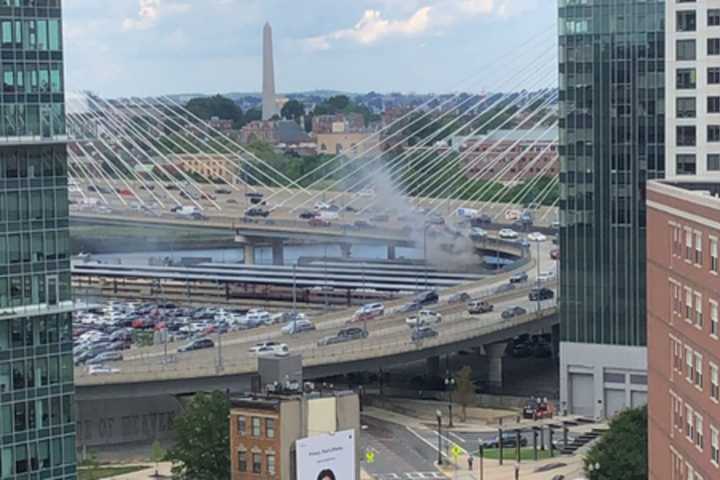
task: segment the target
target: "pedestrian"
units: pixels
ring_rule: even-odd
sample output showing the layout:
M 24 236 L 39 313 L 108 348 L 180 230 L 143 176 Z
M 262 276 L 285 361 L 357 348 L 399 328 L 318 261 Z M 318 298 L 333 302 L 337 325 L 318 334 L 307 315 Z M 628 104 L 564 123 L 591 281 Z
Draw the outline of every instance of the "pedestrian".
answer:
M 473 470 L 473 457 L 474 456 L 470 455 L 468 457 L 467 463 L 468 461 L 468 470 L 471 471 Z

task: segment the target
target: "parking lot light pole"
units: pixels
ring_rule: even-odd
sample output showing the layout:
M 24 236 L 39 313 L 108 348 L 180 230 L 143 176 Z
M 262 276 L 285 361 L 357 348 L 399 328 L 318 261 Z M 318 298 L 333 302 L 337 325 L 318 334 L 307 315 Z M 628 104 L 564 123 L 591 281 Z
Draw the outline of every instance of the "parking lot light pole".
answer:
M 442 437 L 441 433 L 442 423 L 442 412 L 438 409 L 436 413 L 438 432 L 438 456 L 437 465 L 443 465 L 442 456 Z
M 479 480 L 484 480 L 484 463 L 483 465 L 484 457 L 484 447 L 482 439 L 481 439 L 479 443 Z
M 455 384 L 455 380 L 452 376 L 448 370 L 445 380 L 445 385 L 448 392 L 448 409 L 449 413 L 448 428 L 454 428 L 453 420 L 452 409 L 453 402 L 452 395 Z

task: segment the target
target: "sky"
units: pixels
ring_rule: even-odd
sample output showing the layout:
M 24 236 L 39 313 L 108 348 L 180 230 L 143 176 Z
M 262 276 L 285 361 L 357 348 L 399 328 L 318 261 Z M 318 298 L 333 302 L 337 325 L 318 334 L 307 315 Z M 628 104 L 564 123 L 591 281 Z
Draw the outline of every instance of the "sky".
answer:
M 558 11 L 554 0 L 63 0 L 67 90 L 89 90 L 108 97 L 189 93 L 258 92 L 261 86 L 262 27 L 268 20 L 274 32 L 276 84 L 280 94 L 325 89 L 353 92 L 434 92 L 495 90 L 498 85 L 507 86 L 511 77 L 524 89 L 542 82 L 556 84 L 556 75 L 539 78 L 522 76 L 520 65 L 529 65 L 532 59 L 550 68 L 556 57 L 555 20 Z

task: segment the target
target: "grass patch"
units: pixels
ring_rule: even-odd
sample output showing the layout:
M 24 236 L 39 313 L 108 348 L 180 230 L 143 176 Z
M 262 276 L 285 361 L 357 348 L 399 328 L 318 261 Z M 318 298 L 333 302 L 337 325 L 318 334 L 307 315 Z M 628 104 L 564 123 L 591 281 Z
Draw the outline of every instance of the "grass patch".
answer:
M 521 460 L 526 461 L 530 461 L 534 460 L 534 456 L 533 449 L 525 447 L 520 449 Z M 484 449 L 484 457 L 488 459 L 497 460 L 500 458 L 500 449 Z M 515 448 L 503 448 L 503 460 L 507 460 L 511 461 L 516 460 L 516 452 Z M 550 450 L 542 450 L 538 449 L 538 459 L 540 460 L 550 458 Z
M 97 480 L 104 479 L 135 472 L 147 469 L 147 466 L 120 466 L 116 467 L 106 466 L 99 466 L 101 467 L 78 468 L 78 480 Z

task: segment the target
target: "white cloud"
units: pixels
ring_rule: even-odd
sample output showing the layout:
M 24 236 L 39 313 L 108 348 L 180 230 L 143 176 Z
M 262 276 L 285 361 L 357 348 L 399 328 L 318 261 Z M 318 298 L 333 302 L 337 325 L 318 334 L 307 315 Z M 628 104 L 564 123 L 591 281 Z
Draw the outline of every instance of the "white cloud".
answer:
M 191 5 L 187 3 L 181 3 L 165 0 L 139 0 L 139 9 L 137 17 L 129 18 L 125 18 L 122 23 L 123 30 L 146 30 L 153 27 L 157 22 L 161 16 L 172 14 L 183 13 L 187 12 L 191 9 Z
M 521 13 L 537 3 L 537 0 L 425 0 L 422 5 L 408 17 L 398 20 L 387 19 L 379 10 L 371 9 L 364 12 L 361 18 L 352 28 L 339 30 L 305 39 L 305 46 L 312 50 L 326 50 L 331 48 L 333 44 L 342 41 L 348 41 L 362 45 L 370 45 L 387 37 L 396 36 L 408 37 L 433 32 L 448 26 L 477 17 L 505 17 Z M 398 0 L 375 0 L 390 8 L 399 4 Z

